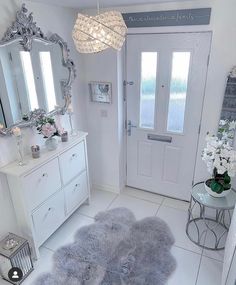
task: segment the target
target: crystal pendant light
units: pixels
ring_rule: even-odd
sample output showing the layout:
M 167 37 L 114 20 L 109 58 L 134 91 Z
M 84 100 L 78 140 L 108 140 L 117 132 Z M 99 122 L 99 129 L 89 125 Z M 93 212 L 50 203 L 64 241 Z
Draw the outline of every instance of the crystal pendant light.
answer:
M 77 50 L 81 53 L 94 53 L 99 52 L 111 47 L 117 50 L 120 50 L 125 40 L 125 36 L 127 32 L 127 28 L 121 13 L 117 11 L 110 11 L 100 14 L 99 13 L 99 4 L 98 7 L 98 14 L 95 16 L 90 16 L 79 13 L 75 24 L 73 29 L 72 36 Z

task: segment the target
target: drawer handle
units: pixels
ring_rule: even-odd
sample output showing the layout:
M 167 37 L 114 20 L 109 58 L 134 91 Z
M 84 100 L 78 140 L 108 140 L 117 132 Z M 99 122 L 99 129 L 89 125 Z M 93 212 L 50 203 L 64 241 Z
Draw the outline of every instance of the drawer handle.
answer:
M 73 159 L 77 157 L 78 156 L 75 152 L 74 154 L 72 154 L 71 158 Z
M 50 212 L 51 212 L 55 209 L 53 207 L 49 207 L 45 215 L 44 216 L 43 220 L 44 222 L 47 218 Z
M 76 191 L 80 186 L 80 184 L 75 184 L 74 191 Z
M 41 181 L 44 181 L 42 180 L 48 177 L 48 174 L 47 173 L 43 173 L 39 179 L 38 182 L 41 183 Z

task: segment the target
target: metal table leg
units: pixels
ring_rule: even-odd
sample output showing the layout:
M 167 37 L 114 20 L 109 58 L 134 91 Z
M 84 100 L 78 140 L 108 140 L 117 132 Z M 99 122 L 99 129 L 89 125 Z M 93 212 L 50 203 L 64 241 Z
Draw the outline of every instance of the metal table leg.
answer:
M 203 248 L 211 250 L 220 250 L 224 249 L 224 244 L 223 247 L 220 243 L 227 234 L 228 232 L 231 219 L 231 214 L 229 210 L 224 210 L 212 209 L 216 212 L 215 215 L 215 219 L 206 217 L 206 207 L 198 202 L 192 196 L 190 202 L 188 213 L 188 218 L 186 226 L 186 233 L 190 240 L 195 244 Z M 212 246 L 205 246 L 205 238 L 207 238 L 207 234 L 212 234 L 213 238 Z M 225 218 L 227 213 L 229 218 L 229 222 L 227 225 Z M 190 228 L 194 229 L 195 233 L 191 232 Z

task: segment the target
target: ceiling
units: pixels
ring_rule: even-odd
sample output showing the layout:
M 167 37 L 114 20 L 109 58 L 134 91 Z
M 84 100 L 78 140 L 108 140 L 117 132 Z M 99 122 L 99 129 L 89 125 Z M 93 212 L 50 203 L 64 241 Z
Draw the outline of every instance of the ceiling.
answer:
M 148 0 L 150 1 L 144 0 L 100 0 L 99 2 L 101 8 L 105 7 L 120 6 L 127 6 L 141 4 L 154 4 L 166 2 L 176 2 L 191 1 L 189 0 Z M 66 7 L 81 8 L 85 9 L 86 8 L 96 8 L 97 4 L 97 0 L 30 0 L 33 2 L 38 2 L 50 4 L 53 4 Z

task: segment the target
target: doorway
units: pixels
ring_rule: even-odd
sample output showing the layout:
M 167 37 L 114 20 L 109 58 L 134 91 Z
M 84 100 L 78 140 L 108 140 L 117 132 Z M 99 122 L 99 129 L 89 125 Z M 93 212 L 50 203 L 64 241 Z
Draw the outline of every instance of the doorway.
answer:
M 193 181 L 201 117 L 211 40 L 211 32 L 198 33 L 154 34 L 142 34 L 128 35 L 127 40 L 126 66 L 127 98 L 127 185 L 133 187 L 168 196 L 185 200 L 189 200 Z

